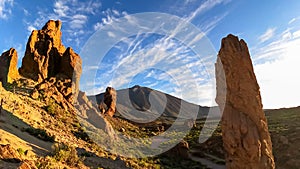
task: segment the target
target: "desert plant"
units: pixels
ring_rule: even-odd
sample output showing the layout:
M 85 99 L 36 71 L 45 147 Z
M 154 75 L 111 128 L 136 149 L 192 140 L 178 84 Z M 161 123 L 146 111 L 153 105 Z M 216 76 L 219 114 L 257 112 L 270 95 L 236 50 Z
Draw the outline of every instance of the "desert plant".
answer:
M 25 151 L 21 148 L 18 148 L 17 151 L 20 155 L 25 155 Z
M 25 131 L 31 135 L 32 135 L 40 139 L 45 141 L 54 142 L 55 139 L 54 136 L 52 136 L 48 135 L 48 134 L 45 130 L 41 129 L 36 129 L 32 127 L 28 127 L 30 128 L 26 128 Z
M 80 165 L 82 163 L 82 159 L 78 157 L 77 152 L 75 148 L 64 144 L 55 144 L 54 147 L 54 153 L 53 158 L 58 162 L 63 162 L 67 164 L 68 166 L 72 167 L 76 167 Z

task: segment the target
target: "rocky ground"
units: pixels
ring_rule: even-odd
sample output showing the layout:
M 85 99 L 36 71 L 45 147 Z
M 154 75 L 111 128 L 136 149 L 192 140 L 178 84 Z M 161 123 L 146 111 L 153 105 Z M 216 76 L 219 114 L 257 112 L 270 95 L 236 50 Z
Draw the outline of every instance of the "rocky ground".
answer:
M 133 158 L 127 158 L 111 153 L 104 148 L 89 139 L 77 117 L 69 114 L 57 107 L 54 112 L 46 108 L 48 105 L 42 101 L 36 100 L 29 97 L 30 90 L 33 90 L 34 83 L 32 80 L 31 85 L 24 87 L 16 85 L 1 87 L 1 92 L 0 99 L 3 100 L 3 108 L 0 115 L 0 134 L 1 132 L 0 147 L 0 168 L 13 168 L 29 166 L 39 168 L 96 168 L 100 167 L 105 168 L 209 168 L 224 167 L 224 155 L 220 128 L 217 129 L 209 140 L 203 144 L 198 144 L 198 139 L 200 131 L 204 123 L 204 120 L 198 120 L 197 124 L 185 138 L 189 146 L 189 159 L 170 157 L 172 156 L 162 155 L 150 158 L 137 159 Z M 299 144 L 300 139 L 299 135 L 300 107 L 288 109 L 267 110 L 266 114 L 269 124 L 270 131 L 273 143 L 273 148 L 276 164 L 278 168 L 298 168 L 300 165 L 298 161 L 300 153 Z M 140 127 L 140 126 L 118 117 L 112 118 L 107 117 L 115 131 L 121 131 L 128 136 L 143 137 L 150 137 L 160 133 L 157 129 L 162 123 L 157 122 L 153 123 L 149 126 Z

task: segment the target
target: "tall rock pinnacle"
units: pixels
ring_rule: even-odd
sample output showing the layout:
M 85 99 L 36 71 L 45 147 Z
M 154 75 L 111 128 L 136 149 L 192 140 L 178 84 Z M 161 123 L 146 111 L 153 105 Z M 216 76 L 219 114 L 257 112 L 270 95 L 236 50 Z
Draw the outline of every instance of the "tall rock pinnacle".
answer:
M 32 79 L 40 83 L 50 84 L 54 83 L 55 85 L 65 98 L 71 102 L 76 98 L 79 88 L 79 82 L 82 71 L 82 61 L 79 55 L 75 53 L 71 47 L 66 49 L 61 40 L 62 33 L 61 28 L 62 25 L 60 21 L 49 20 L 41 30 L 33 30 L 31 35 L 28 40 L 26 48 L 25 55 L 22 61 L 22 65 L 19 71 L 22 76 Z M 37 96 L 35 89 L 35 96 Z
M 222 133 L 224 148 L 226 151 L 226 167 L 229 169 L 243 168 L 256 169 L 274 169 L 275 165 L 272 150 L 272 144 L 265 116 L 263 111 L 259 87 L 253 70 L 253 67 L 247 45 L 243 40 L 239 40 L 237 36 L 229 35 L 222 40 L 221 48 L 218 55 L 216 66 L 217 94 L 216 101 L 219 105 L 222 112 L 223 109 L 222 124 Z
M 17 64 L 18 58 L 17 51 L 13 48 L 10 49 L 2 54 L 0 58 L 0 81 L 3 83 L 12 83 L 13 81 L 14 80 L 19 77 L 18 71 L 17 68 Z
M 41 81 L 58 73 L 58 69 L 56 68 L 60 63 L 61 58 L 66 49 L 62 44 L 61 39 L 61 22 L 57 21 L 49 20 L 46 24 L 41 30 L 33 30 L 28 40 L 26 48 L 25 55 L 22 61 L 22 65 L 19 71 L 21 75 L 25 77 L 33 79 L 33 80 L 41 82 Z

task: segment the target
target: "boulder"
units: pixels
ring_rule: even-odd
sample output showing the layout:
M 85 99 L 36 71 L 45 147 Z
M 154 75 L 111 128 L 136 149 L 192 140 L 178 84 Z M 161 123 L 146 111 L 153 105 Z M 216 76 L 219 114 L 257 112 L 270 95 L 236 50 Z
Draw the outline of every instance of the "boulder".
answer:
M 179 158 L 178 157 L 185 159 L 189 159 L 189 147 L 188 142 L 187 142 L 183 140 L 176 145 L 176 146 L 164 153 L 164 155 L 171 157 Z
M 241 168 L 258 169 L 274 169 L 275 167 L 274 158 L 272 152 L 272 144 L 265 115 L 263 111 L 261 97 L 259 88 L 253 69 L 253 67 L 247 45 L 244 40 L 239 40 L 237 36 L 229 35 L 222 40 L 221 48 L 219 52 L 216 65 L 216 71 L 217 93 L 216 101 L 219 105 L 221 111 L 223 111 L 222 122 L 221 126 L 222 130 L 223 145 L 226 152 L 226 168 L 231 169 Z
M 0 81 L 3 83 L 11 83 L 19 77 L 19 76 L 17 68 L 18 57 L 17 52 L 14 48 L 12 48 L 2 54 L 0 57 Z

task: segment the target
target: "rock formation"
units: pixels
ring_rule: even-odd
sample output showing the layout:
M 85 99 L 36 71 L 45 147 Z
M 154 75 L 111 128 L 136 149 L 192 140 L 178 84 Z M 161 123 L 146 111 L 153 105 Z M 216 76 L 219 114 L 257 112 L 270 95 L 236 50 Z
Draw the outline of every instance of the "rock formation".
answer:
M 164 155 L 175 158 L 179 158 L 178 157 L 185 159 L 189 159 L 189 147 L 188 142 L 187 142 L 183 140 L 176 145 L 176 146 L 164 153 Z
M 3 83 L 11 83 L 16 79 L 19 77 L 18 71 L 17 68 L 17 64 L 18 58 L 17 51 L 13 48 L 10 49 L 2 54 L 0 58 L 0 81 Z
M 72 110 L 72 104 L 74 100 L 72 92 L 71 80 L 69 79 L 62 79 L 60 80 L 54 77 L 53 77 L 48 80 L 47 79 L 45 80 L 41 83 L 36 86 L 31 94 L 32 99 L 36 99 L 40 98 L 44 99 L 47 103 L 51 101 L 51 99 L 53 100 L 66 110 Z
M 22 61 L 22 65 L 20 69 L 20 74 L 24 76 L 32 79 L 36 81 L 40 82 L 49 77 L 55 76 L 58 73 L 61 59 L 62 56 L 65 51 L 65 47 L 62 45 L 61 38 L 62 33 L 61 32 L 61 22 L 57 21 L 49 20 L 46 24 L 41 30 L 33 30 L 28 40 L 26 48 L 25 55 Z
M 117 98 L 117 94 L 115 89 L 111 87 L 107 87 L 106 90 L 105 94 L 104 95 L 103 102 L 106 104 L 107 108 L 104 114 L 106 114 L 110 116 L 110 118 L 111 116 L 112 118 L 116 111 L 116 104 Z
M 254 72 L 247 45 L 243 40 L 239 40 L 237 36 L 229 35 L 222 40 L 221 48 L 218 55 L 216 66 L 217 94 L 216 101 L 219 105 L 222 112 L 223 109 L 222 124 L 222 133 L 224 149 L 226 150 L 226 167 L 229 169 L 243 168 L 256 169 L 271 169 L 275 168 L 274 158 L 272 152 L 272 144 L 268 130 L 267 122 L 263 111 L 259 87 Z
M 71 102 L 75 101 L 74 96 L 76 99 L 79 88 L 79 82 L 82 71 L 81 64 L 82 66 L 82 61 L 79 55 L 74 52 L 72 48 L 65 48 L 62 43 L 61 38 L 61 22 L 57 21 L 49 20 L 46 24 L 41 30 L 34 30 L 31 35 L 28 41 L 24 57 L 22 61 L 22 65 L 19 71 L 22 76 L 32 79 L 42 84 L 38 85 L 32 94 L 33 99 L 39 96 L 37 92 L 41 86 L 49 86 L 49 82 L 52 89 L 59 92 L 63 95 L 65 99 Z M 55 87 L 58 89 L 53 89 Z
M 114 131 L 114 130 L 110 123 L 104 118 L 102 116 L 97 110 L 90 100 L 89 100 L 84 92 L 79 91 L 78 97 L 78 101 L 75 105 L 76 108 L 78 112 L 76 114 L 85 119 L 91 124 L 96 127 L 105 131 L 109 136 L 112 140 L 117 140 L 118 138 Z

